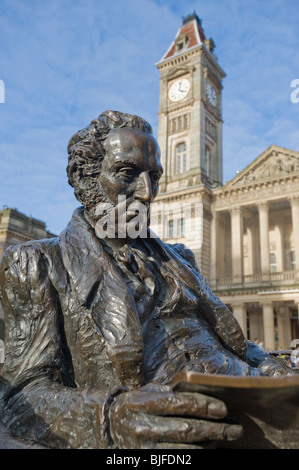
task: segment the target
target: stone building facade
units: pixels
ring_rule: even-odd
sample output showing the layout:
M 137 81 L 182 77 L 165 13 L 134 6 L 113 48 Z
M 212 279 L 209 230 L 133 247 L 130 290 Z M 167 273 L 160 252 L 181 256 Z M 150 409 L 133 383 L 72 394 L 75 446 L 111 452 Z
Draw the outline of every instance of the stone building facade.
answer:
M 216 190 L 211 208 L 211 235 L 210 268 L 208 275 L 211 285 L 226 304 L 230 306 L 246 334 L 252 339 L 256 337 L 264 339 L 267 349 L 277 349 L 290 348 L 291 341 L 299 337 L 298 321 L 299 291 L 299 153 L 272 145 L 232 180 L 223 187 Z
M 30 240 L 37 239 L 50 238 L 56 236 L 47 230 L 46 225 L 43 221 L 24 215 L 16 209 L 5 206 L 0 211 L 0 258 L 4 251 L 8 246 L 23 243 Z
M 160 90 L 158 139 L 161 149 L 164 172 L 152 219 L 152 229 L 167 242 L 187 244 L 195 254 L 199 267 L 213 289 L 231 309 L 241 325 L 247 338 L 253 340 L 257 337 L 265 342 L 265 346 L 268 350 L 290 348 L 292 340 L 299 338 L 298 318 L 299 298 L 299 153 L 273 145 L 254 160 L 251 164 L 224 186 L 222 180 L 222 81 L 225 75 L 214 52 L 215 45 L 212 39 L 206 39 L 199 17 L 195 13 L 183 19 L 183 23 L 168 50 L 156 65 L 160 71 Z

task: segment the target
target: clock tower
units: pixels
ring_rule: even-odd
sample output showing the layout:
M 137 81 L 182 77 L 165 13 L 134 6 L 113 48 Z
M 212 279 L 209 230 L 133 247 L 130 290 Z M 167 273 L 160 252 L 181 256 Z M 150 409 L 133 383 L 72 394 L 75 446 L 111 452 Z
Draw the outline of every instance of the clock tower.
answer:
M 175 210 L 173 216 L 168 214 L 163 220 L 162 234 L 158 229 L 159 234 L 166 241 L 184 243 L 192 249 L 204 274 L 209 278 L 209 253 L 205 244 L 209 244 L 210 226 L 210 208 L 213 201 L 213 190 L 222 185 L 222 80 L 225 75 L 214 52 L 215 45 L 212 39 L 207 39 L 203 30 L 201 22 L 195 12 L 184 18 L 182 24 L 169 48 L 156 65 L 160 72 L 160 87 L 158 136 L 164 173 L 160 181 L 160 191 L 157 201 L 169 208 L 171 204 L 182 205 L 202 205 L 202 229 L 196 241 L 194 237 L 194 229 L 188 233 L 186 215 L 181 213 L 176 217 L 175 212 L 180 213 L 179 209 Z M 188 240 L 192 234 L 194 240 Z

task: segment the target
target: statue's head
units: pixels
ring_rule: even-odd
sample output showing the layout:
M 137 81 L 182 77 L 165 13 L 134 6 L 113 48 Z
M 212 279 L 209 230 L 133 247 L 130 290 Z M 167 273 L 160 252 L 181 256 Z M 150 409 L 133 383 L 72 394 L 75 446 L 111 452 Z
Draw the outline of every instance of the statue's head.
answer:
M 158 182 L 162 172 L 159 147 L 153 136 L 150 124 L 140 117 L 114 111 L 105 111 L 98 118 L 93 120 L 89 125 L 72 136 L 68 145 L 68 162 L 67 171 L 69 183 L 74 189 L 75 196 L 88 211 L 94 208 L 101 202 L 108 202 L 116 205 L 117 195 L 124 195 L 130 200 L 138 199 L 147 204 L 153 200 L 158 191 Z

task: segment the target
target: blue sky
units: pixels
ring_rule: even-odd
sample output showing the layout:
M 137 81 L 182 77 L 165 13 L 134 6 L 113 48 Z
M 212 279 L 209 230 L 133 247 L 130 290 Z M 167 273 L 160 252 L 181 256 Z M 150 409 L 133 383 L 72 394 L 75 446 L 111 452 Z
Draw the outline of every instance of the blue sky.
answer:
M 16 207 L 19 211 L 45 221 L 49 230 L 58 234 L 66 225 L 78 204 L 66 179 L 67 143 L 72 134 L 86 125 L 107 108 L 140 115 L 150 121 L 157 136 L 159 88 L 159 71 L 155 66 L 169 46 L 181 24 L 182 18 L 195 10 L 200 18 L 207 37 L 213 37 L 220 64 L 227 74 L 223 84 L 223 135 L 224 181 L 229 180 L 272 144 L 299 150 L 299 103 L 291 103 L 291 81 L 299 77 L 299 4 L 297 0 L 136 0 L 47 0 L 0 0 L 0 78 L 5 84 L 5 103 L 0 103 L 0 206 Z

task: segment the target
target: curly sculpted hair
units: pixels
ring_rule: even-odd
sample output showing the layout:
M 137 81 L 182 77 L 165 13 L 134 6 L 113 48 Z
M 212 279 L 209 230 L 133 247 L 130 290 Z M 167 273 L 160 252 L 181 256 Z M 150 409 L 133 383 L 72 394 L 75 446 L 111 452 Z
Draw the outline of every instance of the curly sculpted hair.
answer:
M 152 129 L 149 123 L 140 117 L 116 111 L 109 110 L 102 113 L 99 117 L 95 119 L 86 127 L 73 135 L 68 144 L 68 161 L 67 172 L 69 184 L 73 187 L 76 198 L 81 203 L 87 208 L 93 207 L 103 200 L 103 194 L 98 184 L 98 179 L 101 169 L 101 163 L 106 153 L 106 148 L 105 141 L 111 129 L 120 128 L 132 128 L 140 130 L 143 132 L 152 134 Z

